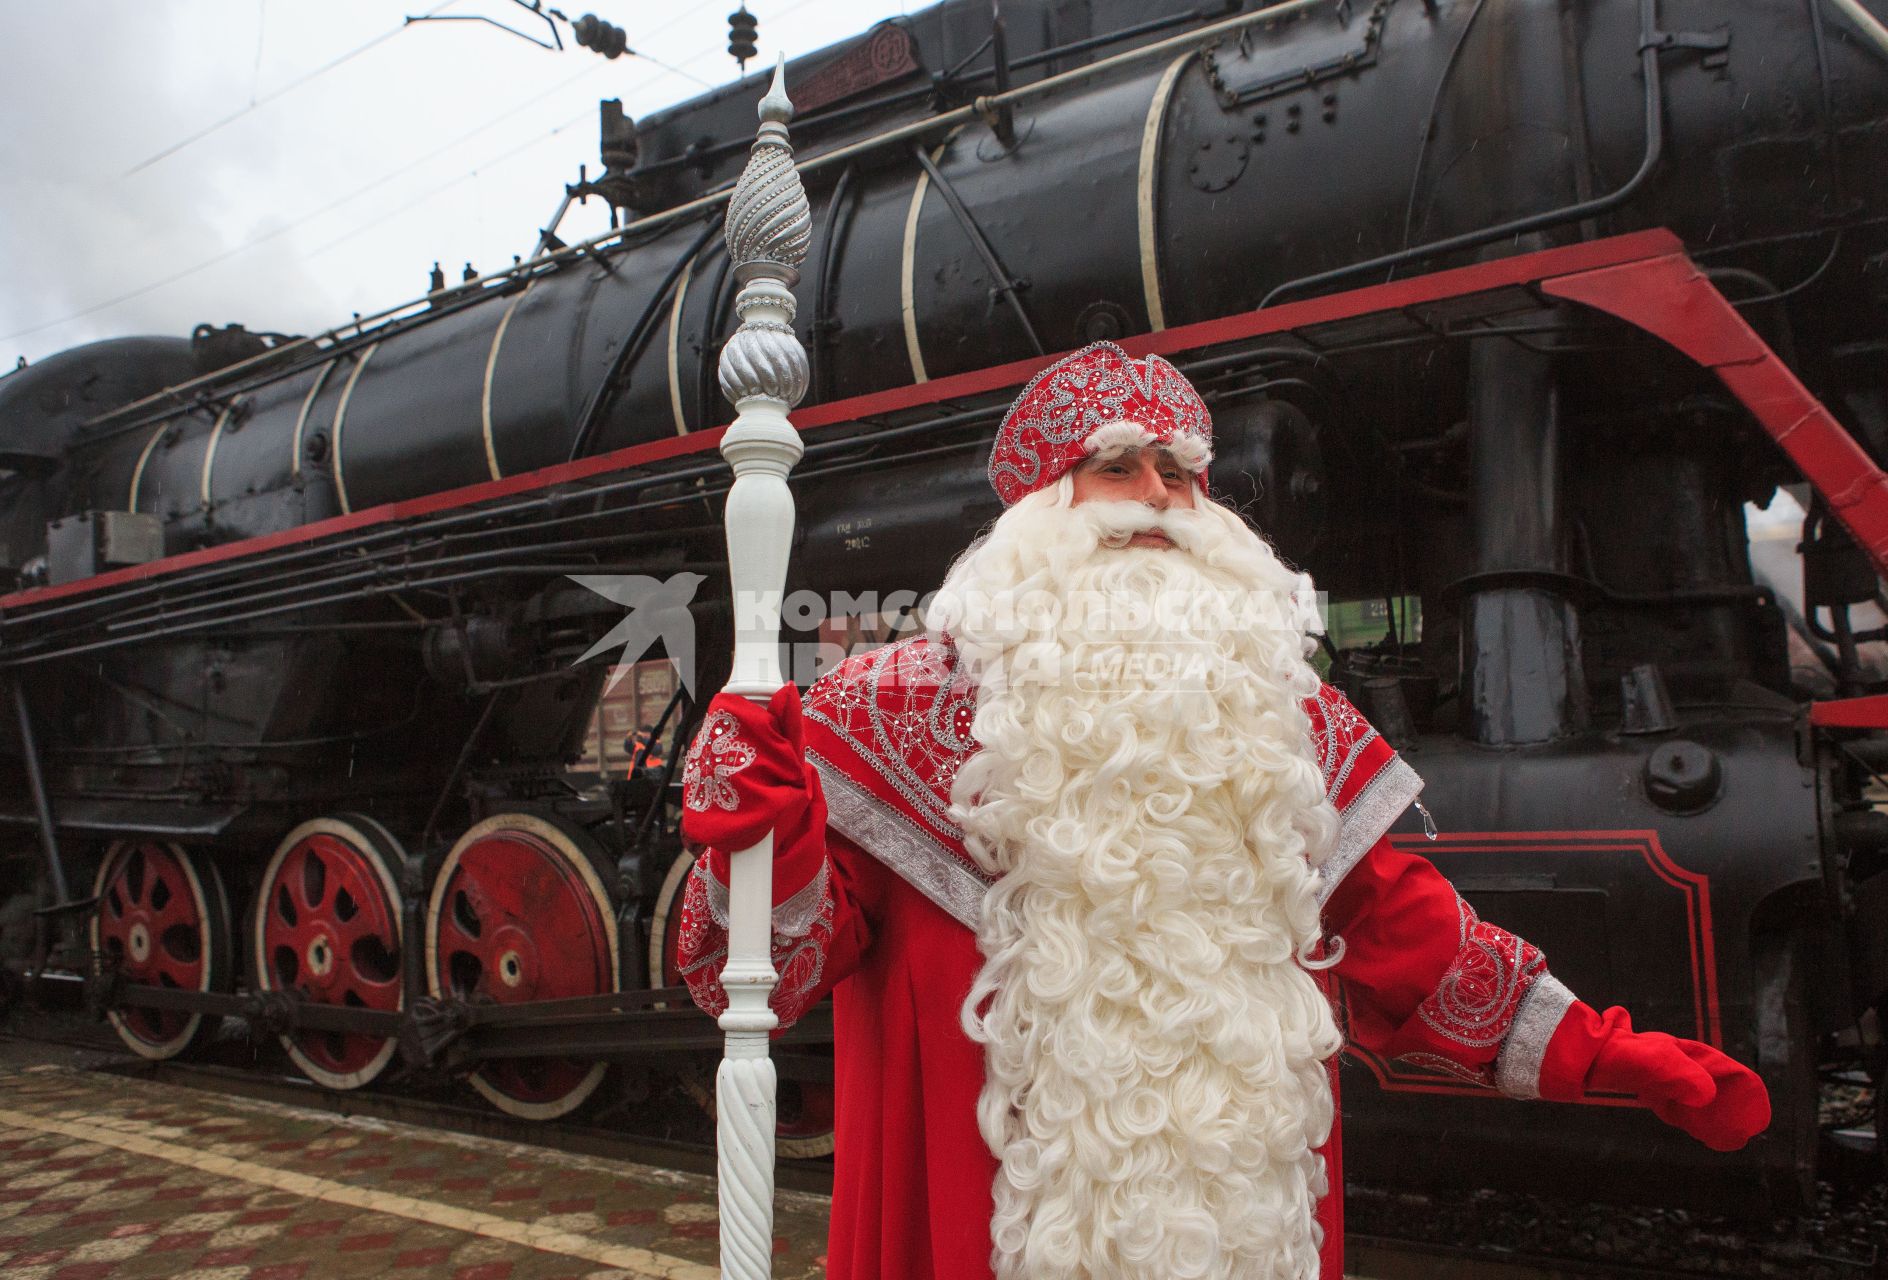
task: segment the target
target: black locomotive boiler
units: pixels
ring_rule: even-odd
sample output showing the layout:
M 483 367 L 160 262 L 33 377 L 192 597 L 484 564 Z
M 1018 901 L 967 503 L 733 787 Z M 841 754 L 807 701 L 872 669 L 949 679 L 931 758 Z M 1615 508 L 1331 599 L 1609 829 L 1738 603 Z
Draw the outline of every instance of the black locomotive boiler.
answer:
M 996 508 L 980 464 L 1001 408 L 1044 358 L 1101 337 L 1170 356 L 1194 377 L 1216 414 L 1216 485 L 1335 601 L 1329 670 L 1424 775 L 1438 836 L 1404 828 L 1486 917 L 1530 936 L 1589 1001 L 1630 1005 L 1640 1025 L 1709 1040 L 1763 1071 L 1778 1106 L 1773 1130 L 1736 1157 L 1706 1154 L 1607 1099 L 1521 1108 L 1409 1065 L 1360 1059 L 1346 1068 L 1350 1168 L 1374 1183 L 1478 1183 L 1675 1203 L 1798 1202 L 1817 1172 L 1817 1072 L 1860 1060 L 1879 1080 L 1888 971 L 1888 724 L 1874 652 L 1888 522 L 1888 35 L 1825 0 L 1302 0 L 1268 4 L 1096 0 L 952 0 L 791 64 L 795 142 L 815 214 L 797 324 L 813 358 L 792 585 L 871 601 L 855 619 L 804 619 L 795 654 L 918 622 L 910 606 Z M 11 699 L 3 808 L 12 890 L 42 908 L 9 972 L 41 992 L 71 973 L 135 1052 L 181 1054 L 230 1016 L 279 1039 L 312 1080 L 344 1090 L 396 1073 L 461 1074 L 506 1112 L 555 1118 L 597 1096 L 612 1060 L 680 1074 L 717 1036 L 676 994 L 661 957 L 682 871 L 675 762 L 729 657 L 714 358 L 734 319 L 719 208 L 753 133 L 752 80 L 633 123 L 603 104 L 603 176 L 572 190 L 615 205 L 621 229 L 525 262 L 309 339 L 260 338 L 233 328 L 92 343 L 0 378 L 0 662 Z M 604 774 L 584 759 L 607 662 L 578 662 L 624 613 L 574 578 L 602 574 L 691 585 L 697 675 L 647 715 L 638 769 Z M 1806 506 L 1800 599 L 1753 579 L 1744 512 L 1786 489 Z M 820 1151 L 831 1083 L 816 1015 L 784 1043 L 789 1152 Z

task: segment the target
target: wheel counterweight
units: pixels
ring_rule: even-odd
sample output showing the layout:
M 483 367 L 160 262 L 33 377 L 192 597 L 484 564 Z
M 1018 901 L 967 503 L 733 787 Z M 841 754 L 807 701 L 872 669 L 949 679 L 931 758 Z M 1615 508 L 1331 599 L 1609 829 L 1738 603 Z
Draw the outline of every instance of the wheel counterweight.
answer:
M 534 815 L 511 813 L 490 817 L 467 831 L 449 852 L 435 880 L 426 918 L 427 979 L 430 993 L 468 1000 L 519 1003 L 610 993 L 618 989 L 617 930 L 611 902 L 599 871 L 602 856 L 580 829 Z M 570 1059 L 498 1059 L 482 1064 L 469 1078 L 476 1089 L 502 1112 L 528 1119 L 551 1119 L 570 1113 L 588 1099 L 604 1078 L 608 1065 Z
M 204 992 L 227 989 L 231 964 L 227 903 L 220 875 L 209 858 L 156 839 L 114 842 L 101 863 L 93 885 L 97 902 L 89 921 L 91 946 L 103 964 L 133 983 Z M 171 1059 L 212 1034 L 218 1021 L 205 1015 L 131 1007 L 111 1010 L 107 1016 L 116 1033 L 133 1052 L 150 1059 Z
M 400 967 L 402 929 L 395 869 L 404 858 L 397 840 L 376 822 L 357 814 L 313 819 L 295 828 L 279 845 L 260 883 L 253 913 L 252 964 L 257 987 L 264 991 L 293 991 L 312 1003 L 388 1011 L 403 1007 Z M 340 1090 L 359 1088 L 379 1077 L 391 1060 L 396 1046 L 391 1038 L 306 1030 L 283 1035 L 282 1044 L 299 1068 L 319 1085 Z

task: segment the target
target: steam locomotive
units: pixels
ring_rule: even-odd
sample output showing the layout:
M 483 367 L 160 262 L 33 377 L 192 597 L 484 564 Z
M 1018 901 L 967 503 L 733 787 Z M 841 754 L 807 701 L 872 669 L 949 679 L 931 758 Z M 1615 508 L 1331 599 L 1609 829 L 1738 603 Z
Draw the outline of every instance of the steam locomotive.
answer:
M 1486 917 L 1530 937 L 1588 1001 L 1630 1005 L 1639 1025 L 1711 1041 L 1762 1070 L 1777 1103 L 1774 1129 L 1736 1157 L 1708 1154 L 1606 1098 L 1522 1108 L 1412 1065 L 1359 1058 L 1344 1068 L 1350 1168 L 1377 1184 L 1487 1184 L 1670 1204 L 1799 1203 L 1818 1170 L 1817 1073 L 1860 1064 L 1881 1079 L 1888 979 L 1888 718 L 1877 696 L 1888 403 L 1888 36 L 1825 0 L 1002 0 L 950 0 L 789 65 L 796 147 L 815 216 L 797 323 L 813 362 L 791 587 L 872 602 L 852 617 L 789 617 L 798 659 L 919 624 L 914 603 L 997 508 L 980 466 L 1003 405 L 1046 358 L 1101 337 L 1176 360 L 1214 407 L 1216 486 L 1334 599 L 1329 672 L 1422 773 L 1439 832 L 1399 825 Z M 226 1017 L 277 1038 L 311 1080 L 345 1090 L 397 1073 L 460 1074 L 503 1111 L 548 1120 L 597 1098 L 612 1061 L 685 1076 L 717 1034 L 680 996 L 663 956 L 683 873 L 675 763 L 729 658 L 714 357 L 735 320 L 719 211 L 753 134 L 752 79 L 635 122 L 602 104 L 602 176 L 570 189 L 618 211 L 609 235 L 566 245 L 551 227 L 531 260 L 308 339 L 221 329 L 91 343 L 0 378 L 0 665 L 11 701 L 1 811 L 13 894 L 31 896 L 9 971 L 13 993 L 79 982 L 131 1050 L 156 1059 L 186 1052 Z M 640 702 L 638 768 L 601 767 L 598 713 L 624 608 L 578 578 L 663 582 L 688 597 L 695 679 Z M 814 1015 L 783 1040 L 783 1151 L 819 1154 L 830 1114 L 829 1023 Z M 1752 577 L 1745 510 L 1786 490 L 1805 506 L 1800 597 Z M 665 635 L 640 671 L 691 647 Z

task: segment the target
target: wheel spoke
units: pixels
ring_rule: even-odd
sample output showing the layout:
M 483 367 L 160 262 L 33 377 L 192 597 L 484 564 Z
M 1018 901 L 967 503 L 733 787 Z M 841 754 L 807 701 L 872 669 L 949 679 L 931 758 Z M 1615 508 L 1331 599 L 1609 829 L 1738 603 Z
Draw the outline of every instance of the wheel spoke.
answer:
M 388 889 L 397 863 L 389 865 L 380 842 L 346 817 L 317 819 L 288 834 L 261 891 L 271 895 L 264 909 L 264 943 L 259 946 L 259 964 L 276 964 L 277 948 L 287 949 L 295 957 L 292 971 L 284 956 L 276 972 L 294 972 L 292 985 L 324 1005 L 393 1011 L 402 1007 L 404 990 L 400 976 L 399 905 Z M 371 1082 L 392 1059 L 389 1038 L 350 1032 L 314 1032 L 301 1029 L 283 1040 L 304 1072 L 330 1088 L 352 1089 Z
M 615 988 L 613 907 L 578 833 L 527 815 L 510 814 L 492 818 L 462 837 L 447 858 L 427 921 L 434 963 L 427 980 L 434 991 L 481 995 L 506 1004 L 599 994 Z M 486 1063 L 473 1075 L 473 1082 L 492 1103 L 510 1114 L 541 1119 L 567 1114 L 591 1094 L 602 1077 L 601 1066 L 587 1061 L 547 1058 Z
M 198 988 L 203 976 L 203 960 L 188 961 L 168 954 L 159 947 L 154 950 L 148 965 L 151 981 L 167 977 L 180 988 L 194 990 Z

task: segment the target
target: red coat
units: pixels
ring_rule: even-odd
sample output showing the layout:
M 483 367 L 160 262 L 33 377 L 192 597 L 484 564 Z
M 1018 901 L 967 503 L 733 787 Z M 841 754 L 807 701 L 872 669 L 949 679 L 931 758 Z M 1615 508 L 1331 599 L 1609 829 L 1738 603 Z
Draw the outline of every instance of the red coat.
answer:
M 807 744 L 830 810 L 826 834 L 781 848 L 775 868 L 774 964 L 781 977 L 771 1001 L 785 1026 L 831 991 L 835 1031 L 836 1151 L 828 1272 L 832 1280 L 989 1280 L 995 1159 L 977 1130 L 975 1105 L 983 1083 L 983 1052 L 960 1029 L 959 1011 L 981 963 L 973 926 L 982 879 L 945 814 L 950 781 L 975 744 L 968 739 L 970 694 L 948 649 L 920 638 L 851 659 L 812 687 L 806 698 Z M 1350 1040 L 1384 1057 L 1401 1057 L 1468 1076 L 1517 1097 L 1537 1097 L 1545 1052 L 1573 999 L 1530 944 L 1480 920 L 1427 860 L 1391 848 L 1383 833 L 1414 799 L 1422 783 L 1345 699 L 1328 687 L 1307 704 L 1315 748 L 1343 823 L 1337 849 L 1322 870 L 1326 937 L 1343 938 L 1344 956 L 1334 969 L 1340 1013 Z M 713 849 L 697 865 L 685 895 L 677 961 L 698 1003 L 713 1014 L 726 1006 L 717 978 L 726 953 L 727 856 Z M 1342 1276 L 1342 1200 L 1334 1193 L 1320 1205 L 1326 1280 Z M 1343 1187 L 1336 1131 L 1326 1151 L 1332 1188 Z

